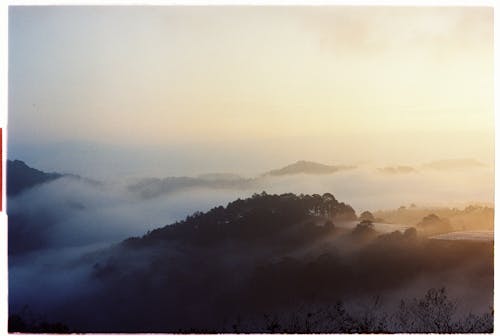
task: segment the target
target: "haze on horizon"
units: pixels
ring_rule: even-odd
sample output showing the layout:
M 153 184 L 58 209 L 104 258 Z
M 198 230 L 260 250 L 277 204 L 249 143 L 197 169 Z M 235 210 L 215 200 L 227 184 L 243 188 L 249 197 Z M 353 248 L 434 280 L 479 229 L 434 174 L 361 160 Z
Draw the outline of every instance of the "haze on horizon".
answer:
M 241 6 L 223 7 L 116 7 L 12 6 L 9 13 L 9 111 L 8 128 L 9 158 L 26 160 L 37 168 L 101 176 L 105 170 L 108 174 L 139 174 L 186 175 L 214 171 L 230 171 L 242 174 L 255 174 L 302 159 L 326 163 L 420 164 L 428 161 L 451 158 L 473 158 L 492 165 L 494 156 L 493 65 L 493 9 L 476 7 L 245 7 Z

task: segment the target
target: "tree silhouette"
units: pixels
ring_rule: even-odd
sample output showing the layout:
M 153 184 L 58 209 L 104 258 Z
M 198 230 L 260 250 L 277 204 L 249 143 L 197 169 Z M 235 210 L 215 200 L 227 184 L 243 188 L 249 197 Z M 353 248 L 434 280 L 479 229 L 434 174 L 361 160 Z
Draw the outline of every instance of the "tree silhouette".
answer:
M 360 216 L 360 220 L 365 221 L 375 221 L 375 218 L 372 213 L 368 211 L 364 211 Z

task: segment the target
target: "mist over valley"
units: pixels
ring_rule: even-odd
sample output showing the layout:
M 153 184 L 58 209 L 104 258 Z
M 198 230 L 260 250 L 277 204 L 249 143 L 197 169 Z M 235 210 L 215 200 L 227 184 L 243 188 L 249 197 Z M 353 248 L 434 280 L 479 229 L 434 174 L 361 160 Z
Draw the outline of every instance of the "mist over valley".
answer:
M 448 295 L 462 302 L 455 317 L 460 325 L 470 312 L 479 319 L 486 318 L 491 304 L 492 238 L 484 235 L 493 230 L 493 208 L 485 204 L 466 204 L 467 194 L 446 206 L 414 205 L 432 203 L 422 196 L 438 180 L 433 174 L 415 176 L 413 183 L 422 185 L 420 190 L 413 190 L 413 202 L 402 205 L 401 191 L 409 199 L 407 184 L 410 180 L 351 165 L 347 170 L 302 160 L 277 170 L 286 174 L 264 173 L 252 178 L 245 178 L 233 173 L 199 175 L 195 177 L 175 177 L 97 181 L 76 175 L 43 172 L 18 161 L 8 161 L 9 265 L 9 309 L 15 318 L 32 319 L 39 315 L 82 332 L 232 331 L 235 325 L 243 331 L 267 332 L 270 322 L 260 313 L 265 312 L 280 320 L 280 331 L 293 330 L 287 319 L 317 311 L 317 331 L 347 329 L 346 321 L 328 322 L 330 302 L 342 302 L 355 320 L 361 318 L 360 307 L 369 304 L 378 305 L 370 314 L 385 322 L 381 330 L 403 330 L 396 317 L 398 300 L 424 296 L 427 290 L 446 288 L 446 292 L 431 295 Z M 386 191 L 375 198 L 374 191 L 382 185 Z M 118 304 L 124 300 L 128 309 L 119 311 Z M 406 257 L 393 258 L 402 248 Z M 475 168 L 469 168 L 464 174 L 476 174 Z M 89 311 L 103 318 L 88 318 Z M 357 282 L 367 276 L 371 284 Z M 274 277 L 287 278 L 287 285 Z M 459 273 L 463 281 L 452 280 Z M 432 260 L 436 252 L 443 257 Z M 381 296 L 383 301 L 372 301 Z M 306 327 L 296 325 L 299 331 Z

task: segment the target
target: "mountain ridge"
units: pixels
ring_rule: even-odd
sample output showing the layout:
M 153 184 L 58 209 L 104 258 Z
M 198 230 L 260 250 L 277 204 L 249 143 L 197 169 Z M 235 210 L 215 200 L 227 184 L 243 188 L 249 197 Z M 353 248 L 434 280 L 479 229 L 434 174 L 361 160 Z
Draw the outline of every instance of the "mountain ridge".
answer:
M 31 167 L 21 160 L 7 160 L 7 196 L 14 196 L 19 194 L 26 190 L 38 185 L 57 179 L 65 175 L 56 172 L 48 173 Z
M 263 174 L 265 176 L 281 176 L 285 175 L 306 174 L 331 174 L 343 170 L 347 170 L 357 168 L 354 166 L 340 165 L 336 166 L 323 164 L 311 161 L 300 160 L 281 168 L 271 170 Z

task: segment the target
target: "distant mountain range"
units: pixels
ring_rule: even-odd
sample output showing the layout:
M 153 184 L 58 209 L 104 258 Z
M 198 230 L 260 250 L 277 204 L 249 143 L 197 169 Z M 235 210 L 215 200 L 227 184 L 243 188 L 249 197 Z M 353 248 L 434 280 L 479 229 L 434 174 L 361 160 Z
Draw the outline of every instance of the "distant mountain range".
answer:
M 297 161 L 297 162 L 279 169 L 269 171 L 256 178 L 245 178 L 235 174 L 227 173 L 217 173 L 203 174 L 196 177 L 189 177 L 185 176 L 160 178 L 148 178 L 142 179 L 135 183 L 129 185 L 127 190 L 140 194 L 142 198 L 152 198 L 164 194 L 188 188 L 193 188 L 198 187 L 216 189 L 238 189 L 252 187 L 262 177 L 270 176 L 273 177 L 298 174 L 331 174 L 343 170 L 355 168 L 351 166 L 333 166 L 307 161 Z M 81 179 L 82 177 L 70 174 L 53 173 L 49 173 L 30 167 L 21 160 L 7 161 L 7 192 L 8 196 L 15 196 L 26 190 L 38 185 L 55 180 L 62 177 L 69 177 Z M 99 183 L 95 181 L 87 180 L 95 183 Z
M 189 177 L 185 176 L 160 178 L 145 178 L 128 186 L 128 190 L 138 194 L 143 198 L 152 198 L 164 194 L 188 188 L 200 187 L 214 189 L 242 189 L 252 187 L 262 178 L 277 177 L 297 175 L 327 175 L 357 168 L 356 166 L 342 165 L 328 165 L 310 161 L 301 160 L 292 164 L 266 172 L 254 178 L 245 178 L 235 174 L 227 173 L 213 173 L 200 175 L 196 177 Z M 79 175 L 63 174 L 55 172 L 49 173 L 30 167 L 21 160 L 7 160 L 7 193 L 9 197 L 15 196 L 26 190 L 38 185 L 55 180 L 62 177 L 68 177 L 82 179 Z M 376 169 L 379 173 L 391 175 L 414 173 L 422 169 L 443 171 L 484 167 L 485 165 L 475 159 L 452 159 L 429 162 L 417 168 L 410 166 L 389 166 Z M 96 183 L 101 183 L 84 178 L 87 182 Z
M 486 167 L 486 165 L 474 159 L 464 158 L 466 159 L 455 159 L 439 160 L 426 163 L 423 164 L 418 167 L 406 166 L 407 165 L 389 166 L 377 169 L 378 172 L 391 175 L 402 174 L 415 173 L 421 170 L 448 171 L 453 171 L 467 169 L 471 169 L 482 168 Z
M 263 175 L 278 176 L 300 174 L 330 174 L 335 173 L 339 171 L 353 169 L 357 167 L 353 166 L 338 165 L 340 166 L 327 165 L 314 162 L 301 160 L 289 165 L 282 168 L 269 171 Z

